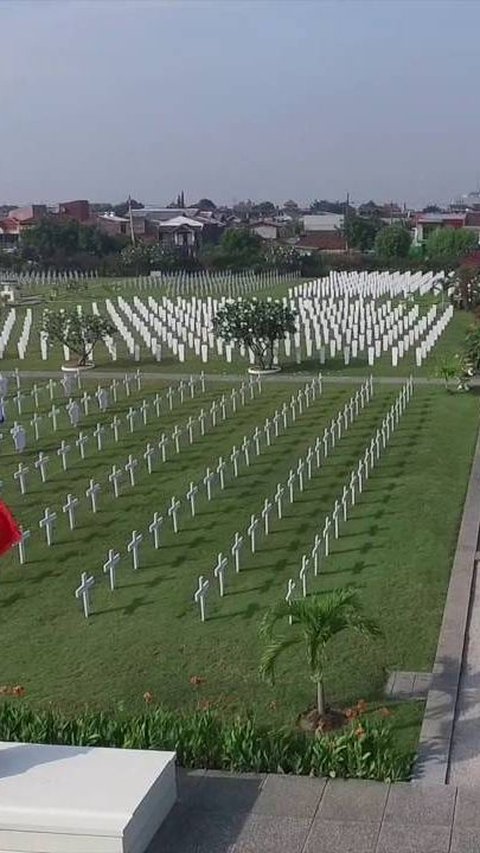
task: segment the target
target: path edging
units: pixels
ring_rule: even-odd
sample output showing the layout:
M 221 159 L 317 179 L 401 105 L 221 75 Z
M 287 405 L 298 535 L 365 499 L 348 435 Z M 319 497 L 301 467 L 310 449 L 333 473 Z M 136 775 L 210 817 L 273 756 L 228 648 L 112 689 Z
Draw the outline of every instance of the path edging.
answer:
M 473 586 L 480 525 L 480 429 L 477 437 L 452 569 L 434 663 L 432 684 L 428 694 L 420 736 L 414 773 L 414 781 L 445 784 L 448 780 L 448 773 L 456 708 L 469 620 L 470 604 Z

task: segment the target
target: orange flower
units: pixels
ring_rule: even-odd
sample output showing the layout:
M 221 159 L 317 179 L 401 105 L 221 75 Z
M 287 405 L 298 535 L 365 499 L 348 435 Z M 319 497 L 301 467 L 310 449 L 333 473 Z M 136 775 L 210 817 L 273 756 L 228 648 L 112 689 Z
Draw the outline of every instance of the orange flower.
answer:
M 358 726 L 355 730 L 355 735 L 360 739 L 364 737 L 365 735 L 365 730 L 362 726 Z
M 192 686 L 196 688 L 200 686 L 205 682 L 205 678 L 203 678 L 197 675 L 194 675 L 190 677 L 189 681 Z
M 150 704 L 153 702 L 154 696 L 153 698 L 153 694 L 151 691 L 147 691 L 143 694 L 143 698 L 146 704 Z
M 345 717 L 350 720 L 355 718 L 358 716 L 358 712 L 356 708 L 347 708 L 344 713 L 345 713 Z
M 12 694 L 17 697 L 23 697 L 25 694 L 25 689 L 22 685 L 17 685 L 12 688 Z

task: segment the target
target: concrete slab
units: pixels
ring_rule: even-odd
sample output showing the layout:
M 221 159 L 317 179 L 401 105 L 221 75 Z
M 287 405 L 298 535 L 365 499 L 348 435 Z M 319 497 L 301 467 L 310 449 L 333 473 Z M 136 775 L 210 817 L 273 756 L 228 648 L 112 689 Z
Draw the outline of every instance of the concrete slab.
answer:
M 258 814 L 274 816 L 278 815 L 299 818 L 313 818 L 318 807 L 326 785 L 326 779 L 273 774 L 268 776 L 253 806 L 254 813 Z
M 302 853 L 352 853 L 372 853 L 375 849 L 380 827 L 379 823 L 359 822 L 351 821 L 347 823 L 332 821 L 317 820 L 313 824 Z
M 372 822 L 381 820 L 390 786 L 381 783 L 358 780 L 332 780 L 328 784 L 316 815 L 319 820 L 350 821 L 363 821 Z
M 309 820 L 286 817 L 269 817 L 261 815 L 253 815 L 248 818 L 237 839 L 232 849 L 236 853 L 273 853 L 279 853 L 279 851 L 288 851 L 288 853 L 302 853 L 310 826 Z
M 415 825 L 451 826 L 453 819 L 456 797 L 456 792 L 455 788 L 443 785 L 431 785 L 425 786 L 417 784 L 398 783 L 390 787 L 384 815 L 384 823 L 397 824 L 406 826 Z
M 0 742 L 0 851 L 21 851 L 25 853 L 142 853 L 174 804 L 176 798 L 175 753 L 167 752 L 38 745 Z
M 449 853 L 450 841 L 450 827 L 420 826 L 407 826 L 384 824 L 381 830 L 377 847 L 375 853 Z

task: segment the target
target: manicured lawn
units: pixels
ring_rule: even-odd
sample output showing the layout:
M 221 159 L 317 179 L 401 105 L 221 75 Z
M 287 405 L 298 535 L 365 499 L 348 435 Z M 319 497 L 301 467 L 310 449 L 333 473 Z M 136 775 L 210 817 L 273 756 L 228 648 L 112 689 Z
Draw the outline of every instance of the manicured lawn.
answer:
M 201 487 L 194 520 L 184 506 L 177 537 L 166 522 L 160 550 L 154 551 L 146 530 L 154 511 L 164 514 L 172 494 L 183 499 L 190 481 L 198 482 L 211 466 L 290 398 L 293 385 L 265 384 L 264 393 L 177 455 L 170 449 L 167 463 L 156 462 L 153 475 L 147 473 L 142 457 L 146 442 L 156 440 L 221 395 L 221 385 L 207 387 L 207 393 L 183 404 L 129 433 L 124 425 L 118 446 L 108 434 L 103 452 L 97 452 L 92 438 L 84 463 L 72 450 L 69 470 L 64 474 L 55 452 L 62 439 L 73 439 L 65 416 L 56 435 L 44 417 L 39 445 L 21 456 L 31 469 L 28 493 L 22 498 L 11 474 L 19 461 L 8 434 L 0 447 L 3 495 L 32 537 L 27 544 L 29 563 L 20 567 L 16 552 L 3 558 L 0 588 L 2 682 L 25 685 L 28 702 L 55 702 L 71 710 L 82 705 L 140 707 L 147 689 L 165 705 L 184 708 L 207 702 L 226 711 L 254 709 L 259 718 L 291 724 L 313 697 L 303 659 L 286 658 L 275 687 L 264 686 L 256 675 L 261 648 L 257 626 L 266 607 L 284 595 L 287 579 L 298 576 L 302 554 L 307 553 L 350 472 L 399 389 L 381 389 L 292 505 L 284 501 L 284 520 L 272 519 L 270 536 L 259 538 L 258 552 L 253 558 L 245 547 L 239 576 L 230 567 L 224 600 L 219 598 L 212 572 L 218 551 L 228 552 L 235 531 L 245 532 L 251 511 L 259 514 L 263 504 L 349 397 L 352 387 L 328 385 L 322 397 L 256 458 L 252 447 L 252 464 L 235 480 L 229 472 L 224 493 L 215 484 L 210 504 Z M 311 577 L 310 592 L 350 583 L 357 584 L 367 612 L 380 622 L 384 637 L 372 643 L 346 635 L 333 642 L 327 682 L 329 699 L 344 706 L 361 698 L 380 703 L 389 669 L 429 670 L 433 660 L 478 422 L 478 399 L 473 395 L 453 396 L 436 387 L 417 389 L 401 424 L 316 580 Z M 133 489 L 124 478 L 121 498 L 114 500 L 106 477 L 112 464 L 125 464 L 129 452 L 139 458 L 138 481 Z M 81 571 L 93 572 L 98 582 L 93 594 L 95 616 L 85 621 L 74 595 Z M 413 741 L 422 708 L 402 705 L 396 718 L 402 742 Z M 192 599 L 199 574 L 212 578 L 207 622 L 202 624 Z M 122 551 L 117 591 L 111 592 L 101 570 L 109 547 Z M 93 413 L 80 426 L 90 433 L 97 421 L 109 422 L 115 410 L 124 419 L 126 408 L 153 394 L 153 389 L 120 402 L 103 417 Z M 58 512 L 55 544 L 49 549 L 37 524 L 46 505 Z M 133 528 L 144 532 L 140 569 L 134 573 L 125 548 Z M 81 499 L 78 528 L 71 534 L 61 508 L 68 491 Z M 93 516 L 84 493 L 90 476 L 101 483 L 100 511 Z M 50 454 L 49 481 L 43 486 L 32 462 L 38 449 Z M 18 419 L 28 424 L 27 413 Z

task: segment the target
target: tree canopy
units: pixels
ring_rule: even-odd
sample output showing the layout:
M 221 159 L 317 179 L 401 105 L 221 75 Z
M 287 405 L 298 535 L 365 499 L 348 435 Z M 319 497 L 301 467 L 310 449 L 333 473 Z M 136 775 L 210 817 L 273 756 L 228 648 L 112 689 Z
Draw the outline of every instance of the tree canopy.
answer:
M 106 233 L 94 226 L 80 224 L 74 220 L 57 220 L 45 218 L 25 230 L 22 234 L 20 246 L 20 252 L 24 258 L 52 265 L 64 265 L 70 258 L 73 262 L 76 256 L 90 256 L 99 258 L 119 250 L 123 241 Z
M 257 366 L 263 369 L 269 369 L 273 367 L 274 353 L 274 346 L 276 342 L 285 338 L 288 333 L 293 334 L 295 330 L 295 321 L 296 315 L 289 307 L 285 306 L 278 300 L 259 300 L 253 299 L 240 299 L 227 303 L 219 309 L 213 321 L 213 329 L 215 334 L 227 342 L 242 343 L 254 353 Z
M 55 341 L 63 344 L 78 356 L 78 366 L 85 366 L 92 358 L 95 347 L 98 343 L 106 338 L 115 334 L 116 328 L 110 319 L 96 314 L 78 313 L 76 309 L 69 310 L 47 311 L 44 318 L 43 329 L 47 334 L 51 346 Z
M 353 215 L 346 218 L 344 225 L 343 231 L 347 239 L 349 248 L 356 248 L 363 252 L 370 250 L 374 247 L 376 236 L 383 226 L 382 220 L 375 216 L 362 217 L 357 215 Z
M 478 235 L 463 228 L 459 228 L 445 227 L 436 229 L 429 234 L 425 241 L 425 254 L 429 261 L 437 265 L 441 265 L 447 268 L 456 266 L 460 260 L 471 252 L 478 244 Z
M 378 233 L 375 239 L 375 251 L 378 258 L 383 261 L 389 261 L 406 258 L 408 255 L 411 243 L 411 235 L 409 230 L 402 224 L 392 224 L 381 229 Z

